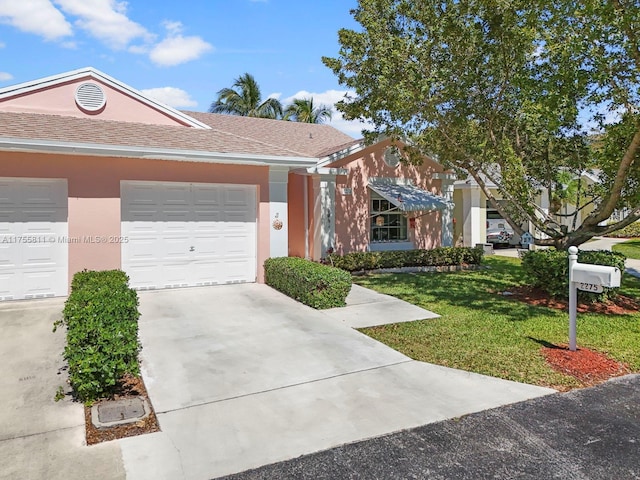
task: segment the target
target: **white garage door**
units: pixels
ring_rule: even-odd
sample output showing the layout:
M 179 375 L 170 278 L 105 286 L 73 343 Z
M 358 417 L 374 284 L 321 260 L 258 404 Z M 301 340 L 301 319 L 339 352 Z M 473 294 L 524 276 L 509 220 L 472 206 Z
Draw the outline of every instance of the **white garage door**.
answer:
M 122 268 L 130 277 L 130 286 L 140 289 L 167 288 L 231 283 L 252 282 L 256 281 L 256 187 L 243 185 L 140 182 L 123 181 L 121 185 L 122 219 Z
M 39 298 L 67 295 L 68 269 L 68 245 L 66 240 L 68 232 L 67 213 L 68 209 L 67 180 L 0 178 L 0 300 Z

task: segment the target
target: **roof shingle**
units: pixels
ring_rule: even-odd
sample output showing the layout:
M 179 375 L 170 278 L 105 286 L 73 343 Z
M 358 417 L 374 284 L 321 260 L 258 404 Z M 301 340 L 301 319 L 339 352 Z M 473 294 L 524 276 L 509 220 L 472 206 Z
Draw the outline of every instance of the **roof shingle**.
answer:
M 67 116 L 8 112 L 0 112 L 0 137 L 25 140 L 58 141 L 72 143 L 175 150 L 190 150 L 208 152 L 291 157 L 304 157 L 317 158 L 329 151 L 336 151 L 346 144 L 353 142 L 352 138 L 330 126 L 195 112 L 184 112 L 209 126 L 212 130 L 176 126 L 156 125 L 127 122 L 107 121 L 94 118 L 86 119 Z

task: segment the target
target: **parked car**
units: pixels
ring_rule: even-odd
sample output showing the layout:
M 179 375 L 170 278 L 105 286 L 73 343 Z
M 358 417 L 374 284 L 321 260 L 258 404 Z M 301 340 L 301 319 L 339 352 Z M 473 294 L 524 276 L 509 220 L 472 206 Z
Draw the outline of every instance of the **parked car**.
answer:
M 510 246 L 512 239 L 515 233 L 506 229 L 491 229 L 487 230 L 486 241 L 487 243 L 491 243 L 495 246 L 502 246 L 506 247 Z

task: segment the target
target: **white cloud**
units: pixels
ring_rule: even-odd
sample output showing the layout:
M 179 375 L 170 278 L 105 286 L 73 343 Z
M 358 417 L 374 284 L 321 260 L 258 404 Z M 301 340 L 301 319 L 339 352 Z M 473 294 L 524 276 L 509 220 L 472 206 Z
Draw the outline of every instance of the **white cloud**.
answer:
M 8 81 L 12 79 L 13 79 L 13 75 L 9 74 L 11 73 L 4 72 L 0 72 L 0 81 Z
M 197 102 L 193 100 L 187 92 L 181 89 L 173 87 L 161 87 L 159 88 L 154 88 L 141 90 L 142 93 L 160 102 L 175 108 L 193 107 L 197 106 Z
M 167 37 L 159 43 L 153 47 L 150 53 L 150 59 L 156 64 L 160 66 L 173 66 L 197 59 L 205 53 L 209 51 L 213 50 L 213 46 L 208 43 L 198 36 L 188 36 L 186 37 L 181 34 L 182 26 L 181 22 L 173 22 L 165 21 L 164 25 L 167 30 Z
M 54 0 L 56 4 L 60 6 L 65 13 L 78 17 L 74 24 L 80 28 L 86 31 L 92 36 L 98 39 L 113 49 L 124 49 L 133 39 L 142 38 L 150 42 L 153 37 L 144 27 L 128 18 L 126 14 L 127 3 L 114 0 L 94 0 L 90 1 L 82 0 Z
M 267 98 L 271 98 L 279 100 L 281 98 L 282 94 L 281 92 L 275 92 L 268 95 Z
M 327 123 L 333 127 L 349 135 L 359 138 L 362 136 L 361 132 L 363 129 L 372 128 L 372 125 L 363 122 L 355 121 L 348 121 L 343 118 L 342 113 L 335 108 L 335 104 L 339 101 L 345 98 L 346 95 L 353 92 L 334 90 L 330 90 L 319 93 L 314 93 L 302 90 L 289 97 L 285 98 L 282 102 L 285 107 L 289 104 L 296 98 L 313 98 L 314 104 L 318 106 L 322 105 L 331 107 L 332 115 L 332 119 Z
M 38 35 L 48 40 L 55 40 L 72 35 L 72 26 L 65 18 L 63 14 L 52 4 L 50 0 L 0 0 L 0 22 L 10 25 L 22 31 Z
M 6 44 L 2 42 L 0 42 L 0 48 L 5 48 L 6 46 Z

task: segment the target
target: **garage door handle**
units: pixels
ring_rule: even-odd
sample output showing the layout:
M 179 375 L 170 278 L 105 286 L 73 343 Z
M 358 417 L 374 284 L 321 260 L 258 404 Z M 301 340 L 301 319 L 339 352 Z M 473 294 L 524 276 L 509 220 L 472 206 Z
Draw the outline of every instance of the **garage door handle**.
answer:
M 190 247 L 190 252 L 194 252 L 195 251 L 195 247 L 193 246 Z

